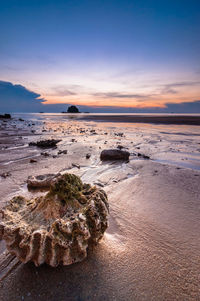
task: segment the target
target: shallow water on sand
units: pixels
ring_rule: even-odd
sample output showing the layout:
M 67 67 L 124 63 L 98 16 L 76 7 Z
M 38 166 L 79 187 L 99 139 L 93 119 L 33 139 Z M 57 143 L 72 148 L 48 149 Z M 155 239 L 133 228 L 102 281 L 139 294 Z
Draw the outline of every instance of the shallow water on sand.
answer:
M 37 158 L 41 152 L 36 148 L 30 148 L 27 144 L 31 141 L 36 141 L 40 139 L 47 139 L 51 138 L 58 139 L 63 139 L 59 146 L 68 147 L 73 143 L 69 138 L 77 139 L 82 143 L 86 144 L 97 143 L 102 148 L 116 147 L 120 143 L 131 152 L 141 152 L 151 157 L 151 159 L 164 164 L 174 164 L 180 167 L 190 168 L 199 170 L 200 166 L 200 127 L 187 125 L 167 125 L 145 124 L 109 122 L 79 121 L 76 116 L 65 114 L 14 114 L 14 118 L 12 121 L 5 123 L 1 121 L 0 143 L 0 165 L 6 165 L 32 158 Z M 51 154 L 57 154 L 52 149 Z M 25 121 L 19 121 L 20 118 Z M 122 114 L 125 118 L 126 114 Z
M 10 172 L 10 177 L 0 177 L 0 184 L 1 204 L 16 194 L 21 194 L 29 198 L 37 196 L 42 192 L 31 192 L 27 190 L 26 181 L 28 176 L 48 173 L 71 172 L 81 176 L 83 181 L 102 187 L 108 195 L 110 207 L 109 226 L 103 238 L 94 251 L 89 253 L 87 260 L 69 267 L 61 267 L 54 269 L 44 266 L 37 268 L 30 264 L 21 265 L 5 278 L 0 294 L 0 299 L 7 301 L 17 299 L 21 300 L 23 296 L 30 296 L 30 300 L 66 300 L 66 296 L 70 296 L 71 300 L 146 300 L 179 300 L 199 300 L 199 274 L 200 266 L 199 255 L 200 241 L 199 237 L 200 217 L 199 199 L 200 191 L 199 184 L 200 174 L 198 170 L 200 163 L 200 127 L 196 126 L 176 125 L 163 125 L 123 123 L 102 123 L 82 121 L 71 119 L 64 114 L 29 114 L 16 116 L 12 121 L 0 122 L 0 163 L 1 173 Z M 130 162 L 110 162 L 102 163 L 99 158 L 100 153 L 103 149 L 114 148 L 121 145 L 131 153 Z M 50 138 L 61 139 L 56 148 L 43 150 L 27 145 L 32 141 Z M 150 156 L 150 160 L 143 159 L 138 153 Z M 30 158 L 34 158 L 38 161 L 30 164 Z M 58 152 L 68 150 L 64 155 Z M 0 244 L 0 251 L 6 247 Z M 19 116 L 26 121 L 18 121 Z M 86 154 L 90 154 L 90 158 L 86 160 Z

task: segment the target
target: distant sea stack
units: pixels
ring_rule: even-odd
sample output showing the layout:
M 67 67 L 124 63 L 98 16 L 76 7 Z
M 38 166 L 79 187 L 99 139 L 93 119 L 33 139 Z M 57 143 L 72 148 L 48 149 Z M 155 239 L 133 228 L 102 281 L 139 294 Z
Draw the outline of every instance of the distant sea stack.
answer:
M 72 105 L 73 106 L 69 106 L 67 110 L 67 113 L 80 113 L 78 108 L 76 106 Z

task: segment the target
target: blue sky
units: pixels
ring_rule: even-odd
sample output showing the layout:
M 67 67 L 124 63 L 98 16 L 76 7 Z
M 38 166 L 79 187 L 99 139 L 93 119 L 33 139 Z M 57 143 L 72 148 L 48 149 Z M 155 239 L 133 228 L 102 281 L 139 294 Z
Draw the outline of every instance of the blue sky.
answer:
M 136 110 L 159 109 L 165 109 L 169 103 L 177 103 L 177 108 L 181 108 L 180 103 L 191 103 L 191 109 L 195 107 L 192 103 L 200 101 L 200 1 L 172 0 L 155 1 L 151 0 L 96 1 L 63 1 L 35 0 L 21 1 L 0 1 L 0 73 L 1 87 L 5 83 L 4 89 L 0 89 L 0 110 L 11 110 L 14 102 L 21 110 L 27 111 L 38 110 L 39 97 L 42 101 L 43 110 L 59 110 L 68 104 L 75 104 L 88 107 L 98 111 L 117 110 L 123 107 L 122 111 L 132 108 Z M 39 95 L 31 100 L 26 96 L 19 98 L 11 85 L 21 85 L 27 90 Z M 13 95 L 11 100 L 5 93 L 5 86 L 7 90 L 10 82 Z

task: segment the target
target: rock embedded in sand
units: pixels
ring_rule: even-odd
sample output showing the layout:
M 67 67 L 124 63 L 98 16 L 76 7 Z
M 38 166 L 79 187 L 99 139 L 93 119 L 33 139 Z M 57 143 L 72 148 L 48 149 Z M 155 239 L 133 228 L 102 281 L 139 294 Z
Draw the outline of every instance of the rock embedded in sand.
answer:
M 89 159 L 91 156 L 91 154 L 87 153 L 86 155 L 86 159 Z
M 36 163 L 38 161 L 35 159 L 30 159 L 30 161 L 28 162 L 32 163 Z
M 60 264 L 67 265 L 81 261 L 87 256 L 87 249 L 89 245 L 96 243 L 101 239 L 108 225 L 108 206 L 107 197 L 104 191 L 88 184 L 83 184 L 80 178 L 72 174 L 65 174 L 57 177 L 55 181 L 50 185 L 50 189 L 46 195 L 28 200 L 21 196 L 14 197 L 5 208 L 1 210 L 2 216 L 2 220 L 0 223 L 0 239 L 5 239 L 7 248 L 11 254 L 13 254 L 21 261 L 25 263 L 30 261 L 34 262 L 36 266 L 46 263 L 54 267 Z
M 150 159 L 150 157 L 149 156 L 144 154 L 138 153 L 137 156 L 142 158 L 145 159 Z
M 76 167 L 76 168 L 80 169 L 80 165 L 75 163 L 72 163 L 72 167 Z
M 57 143 L 58 143 L 63 140 L 57 139 L 58 140 L 54 139 L 49 139 L 47 140 L 42 140 L 35 142 L 31 142 L 30 141 L 29 146 L 36 146 L 40 148 L 51 148 L 56 147 Z
M 45 152 L 41 152 L 41 155 L 45 157 L 49 157 L 51 155 L 49 153 Z
M 116 149 L 106 149 L 108 150 L 103 150 L 100 155 L 100 159 L 103 161 L 114 160 L 119 160 L 128 161 L 129 159 L 130 153 L 127 151 Z
M 11 173 L 9 172 L 5 172 L 1 174 L 0 173 L 0 177 L 5 178 L 9 177 L 10 175 L 11 177 Z
M 63 154 L 67 154 L 68 151 L 66 150 L 59 150 L 58 153 L 58 155 Z

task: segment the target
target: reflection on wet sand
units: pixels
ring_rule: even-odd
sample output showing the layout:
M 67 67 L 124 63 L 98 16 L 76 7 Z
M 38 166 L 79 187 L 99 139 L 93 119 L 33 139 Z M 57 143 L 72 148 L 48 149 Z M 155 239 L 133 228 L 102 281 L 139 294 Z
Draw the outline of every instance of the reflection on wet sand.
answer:
M 0 184 L 1 206 L 14 195 L 21 194 L 28 197 L 40 195 L 41 192 L 27 190 L 26 183 L 28 176 L 51 173 L 64 172 L 74 173 L 80 176 L 84 182 L 88 182 L 104 189 L 108 195 L 110 206 L 109 228 L 98 246 L 89 251 L 87 260 L 72 266 L 53 269 L 44 265 L 37 269 L 31 264 L 16 266 L 3 280 L 0 295 L 1 300 L 9 300 L 26 298 L 32 300 L 67 300 L 87 300 L 175 300 L 198 300 L 200 287 L 199 282 L 199 253 L 200 243 L 199 234 L 200 220 L 199 201 L 200 189 L 199 185 L 200 147 L 199 141 L 200 131 L 199 126 L 177 125 L 163 125 L 123 123 L 102 123 L 74 120 L 70 120 L 65 116 L 39 114 L 25 119 L 23 123 L 16 119 L 1 125 L 0 144 L 0 161 L 1 173 L 10 172 L 9 176 L 0 178 Z M 100 161 L 100 152 L 104 149 L 116 148 L 119 146 L 131 153 L 129 162 L 108 162 L 104 163 Z M 54 138 L 62 140 L 55 149 L 42 150 L 34 146 L 28 146 L 28 142 Z M 149 156 L 150 160 L 145 159 L 137 153 Z M 30 164 L 30 157 L 36 158 L 36 162 Z M 26 280 L 34 278 L 34 283 Z M 12 268 L 12 260 L 8 266 Z

